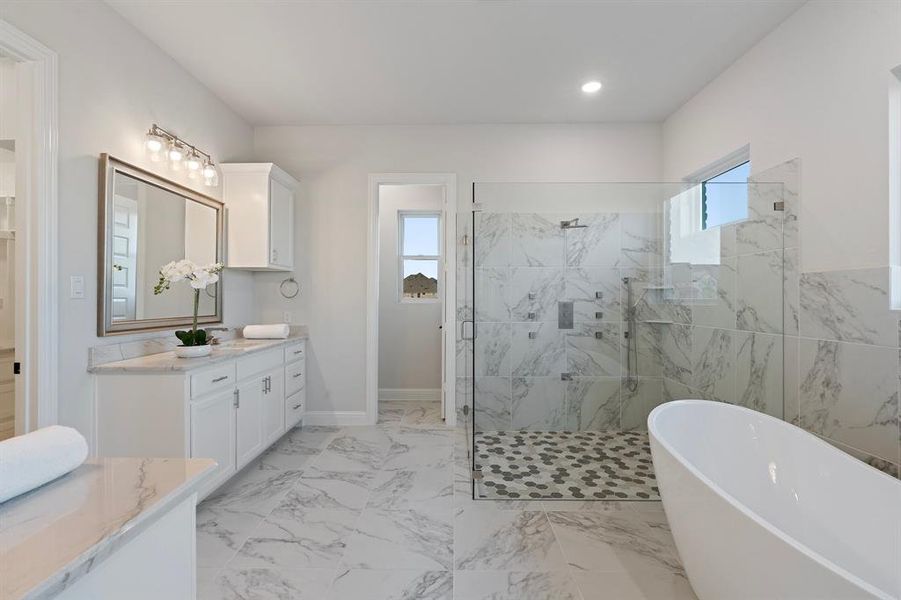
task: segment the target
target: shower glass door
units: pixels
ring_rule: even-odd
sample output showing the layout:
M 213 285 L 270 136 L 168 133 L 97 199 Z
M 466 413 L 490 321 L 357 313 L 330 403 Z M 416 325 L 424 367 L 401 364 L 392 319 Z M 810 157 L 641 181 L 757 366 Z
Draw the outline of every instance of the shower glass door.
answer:
M 694 398 L 737 403 L 782 417 L 783 262 L 781 185 L 745 183 L 728 188 L 681 184 L 629 184 L 488 183 L 475 185 L 471 246 L 471 316 L 474 335 L 470 355 L 474 498 L 659 501 L 647 435 L 647 417 L 657 405 L 673 399 Z M 702 218 L 711 200 L 746 205 L 724 213 L 739 215 L 732 221 L 713 225 Z

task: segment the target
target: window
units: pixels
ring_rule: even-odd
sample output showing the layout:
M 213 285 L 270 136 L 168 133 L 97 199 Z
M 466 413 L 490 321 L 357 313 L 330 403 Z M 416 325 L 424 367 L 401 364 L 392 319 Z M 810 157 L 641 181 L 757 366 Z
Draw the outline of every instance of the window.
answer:
M 741 220 L 748 219 L 748 188 L 747 184 L 750 173 L 750 161 L 745 161 L 701 182 L 702 192 L 701 229 L 706 229 Z
M 441 244 L 441 214 L 436 212 L 398 212 L 399 240 L 398 244 L 399 266 L 399 297 L 402 302 L 437 301 L 441 298 L 439 292 L 441 286 L 440 275 L 442 271 Z

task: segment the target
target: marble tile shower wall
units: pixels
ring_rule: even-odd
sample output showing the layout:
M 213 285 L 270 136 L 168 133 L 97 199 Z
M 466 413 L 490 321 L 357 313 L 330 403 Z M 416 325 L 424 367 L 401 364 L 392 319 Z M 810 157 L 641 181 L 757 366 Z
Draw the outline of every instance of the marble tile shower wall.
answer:
M 662 401 L 690 397 L 720 400 L 746 406 L 781 417 L 816 434 L 867 463 L 898 476 L 901 471 L 901 424 L 899 417 L 899 347 L 899 320 L 889 307 L 889 267 L 801 273 L 799 265 L 800 232 L 800 161 L 796 159 L 755 175 L 755 182 L 783 182 L 782 191 L 767 185 L 751 188 L 749 220 L 722 230 L 722 264 L 717 266 L 666 265 L 667 277 L 672 283 L 675 302 L 690 306 L 690 321 L 667 326 L 662 345 L 664 372 Z M 772 213 L 773 195 L 780 193 L 785 203 L 785 214 Z M 679 294 L 688 289 L 687 301 Z
M 475 430 L 614 430 L 641 426 L 649 409 L 658 402 L 662 388 L 662 367 L 657 349 L 655 327 L 642 322 L 640 336 L 655 342 L 644 346 L 638 360 L 641 379 L 637 390 L 624 386 L 623 299 L 623 277 L 629 277 L 643 287 L 661 281 L 659 215 L 651 213 L 593 213 L 589 214 L 501 213 L 484 212 L 476 214 L 476 243 L 472 244 L 472 215 L 462 215 L 458 227 L 458 237 L 469 241 L 459 246 L 459 320 L 474 319 L 477 331 L 474 366 L 466 358 L 473 350 L 470 341 L 458 340 L 459 398 L 473 392 Z M 574 328 L 568 331 L 557 328 L 558 301 L 574 302 Z M 559 222 L 577 217 L 584 228 L 563 230 Z M 640 319 L 658 318 L 650 302 Z M 571 381 L 561 380 L 562 373 L 570 373 Z M 471 303 L 475 295 L 474 315 Z
M 474 261 L 471 212 L 458 216 L 458 408 L 471 396 L 475 373 L 476 426 L 481 429 L 642 428 L 649 411 L 662 402 L 687 397 L 715 399 L 754 408 L 801 426 L 860 459 L 897 476 L 901 476 L 901 330 L 897 313 L 889 309 L 889 267 L 801 272 L 800 162 L 797 158 L 755 175 L 748 220 L 721 230 L 721 262 L 715 265 L 666 264 L 658 231 L 662 215 L 600 214 L 531 215 L 481 214 Z M 634 387 L 623 382 L 625 350 L 612 343 L 622 335 L 625 276 L 630 277 L 638 322 L 638 380 Z M 472 318 L 473 268 L 478 278 L 480 349 L 473 374 L 472 342 L 461 339 L 462 321 Z M 555 295 L 575 301 L 577 325 L 570 335 L 555 333 Z M 580 216 L 589 229 L 561 231 L 558 221 Z M 560 382 L 553 370 L 574 372 L 573 382 Z M 785 213 L 773 212 L 772 202 L 785 201 Z M 592 344 L 594 330 L 604 333 L 603 344 Z M 605 293 L 600 301 L 593 298 L 596 290 Z M 534 311 L 535 321 L 521 319 Z

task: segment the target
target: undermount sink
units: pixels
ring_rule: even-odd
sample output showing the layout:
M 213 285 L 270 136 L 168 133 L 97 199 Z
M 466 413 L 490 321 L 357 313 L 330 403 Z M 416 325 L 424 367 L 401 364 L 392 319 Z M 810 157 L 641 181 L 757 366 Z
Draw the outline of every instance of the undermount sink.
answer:
M 238 339 L 226 341 L 214 346 L 214 350 L 217 349 L 224 351 L 243 351 L 257 348 L 263 346 L 270 345 L 274 342 L 278 342 L 283 340 L 255 339 L 249 339 L 241 338 Z

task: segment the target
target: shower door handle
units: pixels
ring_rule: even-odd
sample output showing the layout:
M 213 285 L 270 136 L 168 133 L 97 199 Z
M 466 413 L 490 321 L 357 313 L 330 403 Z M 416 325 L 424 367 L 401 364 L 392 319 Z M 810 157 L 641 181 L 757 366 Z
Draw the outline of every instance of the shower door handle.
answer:
M 476 326 L 474 321 L 470 320 L 465 320 L 461 322 L 461 340 L 474 340 L 476 336 Z M 467 331 L 469 331 L 469 335 L 467 335 Z

